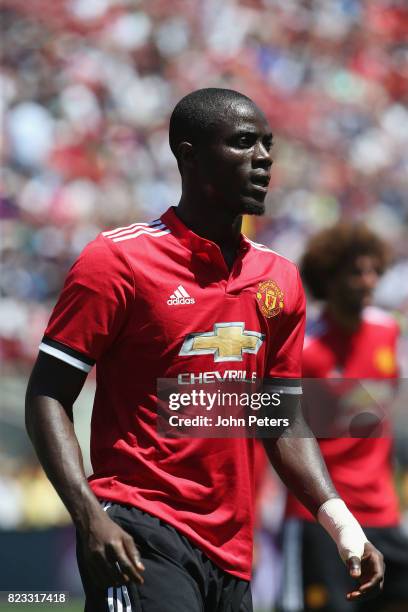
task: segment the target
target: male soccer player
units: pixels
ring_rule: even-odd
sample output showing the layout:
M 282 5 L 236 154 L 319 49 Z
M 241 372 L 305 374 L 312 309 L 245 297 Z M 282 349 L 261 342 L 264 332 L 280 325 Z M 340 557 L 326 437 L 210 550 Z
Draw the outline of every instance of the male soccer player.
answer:
M 195 91 L 179 101 L 170 119 L 170 146 L 177 160 L 182 182 L 182 196 L 177 208 L 172 208 L 150 224 L 137 223 L 104 233 L 87 246 L 72 268 L 46 330 L 27 390 L 27 428 L 45 469 L 71 515 L 78 533 L 78 560 L 86 596 L 86 611 L 133 610 L 148 612 L 248 611 L 252 609 L 250 589 L 253 507 L 253 439 L 167 439 L 157 435 L 157 378 L 178 378 L 185 383 L 198 375 L 214 381 L 214 372 L 224 378 L 268 379 L 271 392 L 278 389 L 294 409 L 284 435 L 265 442 L 269 458 L 284 481 L 332 534 L 350 573 L 361 582 L 348 595 L 352 600 L 380 587 L 383 579 L 382 556 L 367 539 L 333 487 L 314 439 L 298 436 L 305 430 L 296 412 L 299 398 L 304 319 L 304 295 L 297 270 L 291 262 L 240 234 L 242 214 L 262 215 L 270 176 L 272 136 L 266 117 L 250 99 L 234 91 L 213 88 Z M 72 406 L 93 363 L 97 363 L 97 386 L 92 419 L 91 449 L 94 474 L 86 481 L 72 421 Z
M 286 569 L 282 600 L 283 611 L 318 610 L 325 612 L 368 611 L 366 610 L 400 612 L 408 609 L 408 541 L 398 526 L 400 521 L 397 498 L 393 483 L 392 444 L 387 423 L 380 424 L 384 431 L 370 429 L 376 423 L 350 417 L 350 437 L 319 439 L 319 445 L 336 488 L 364 529 L 367 536 L 384 554 L 387 571 L 386 584 L 381 596 L 373 602 L 356 602 L 351 605 L 344 600 L 344 591 L 350 587 L 350 580 L 339 563 L 336 549 L 323 531 L 314 523 L 311 514 L 290 494 L 286 512 L 290 518 L 285 526 L 284 543 Z M 331 378 L 360 379 L 363 385 L 373 379 L 392 379 L 398 375 L 396 349 L 398 326 L 390 315 L 370 305 L 372 294 L 387 263 L 388 248 L 377 235 L 361 224 L 339 224 L 316 235 L 307 246 L 302 263 L 302 276 L 312 295 L 326 303 L 319 319 L 313 323 L 306 337 L 303 356 L 303 378 Z M 347 383 L 340 398 L 339 415 L 353 408 L 358 398 L 359 383 L 352 385 Z

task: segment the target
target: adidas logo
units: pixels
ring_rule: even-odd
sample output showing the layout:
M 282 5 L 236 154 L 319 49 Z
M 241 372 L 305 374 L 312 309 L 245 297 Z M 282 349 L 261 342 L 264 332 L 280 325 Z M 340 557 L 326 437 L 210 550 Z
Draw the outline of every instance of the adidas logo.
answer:
M 167 301 L 168 305 L 191 304 L 195 304 L 195 299 L 191 297 L 181 284 L 177 288 Z

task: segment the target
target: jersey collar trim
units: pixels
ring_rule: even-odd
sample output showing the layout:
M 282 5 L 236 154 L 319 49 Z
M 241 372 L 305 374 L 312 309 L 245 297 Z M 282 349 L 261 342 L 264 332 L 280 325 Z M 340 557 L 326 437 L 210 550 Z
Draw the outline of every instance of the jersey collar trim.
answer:
M 162 222 L 170 229 L 172 233 L 182 245 L 189 249 L 193 253 L 197 254 L 201 252 L 206 253 L 215 247 L 219 248 L 215 243 L 196 234 L 186 226 L 184 224 L 177 216 L 175 212 L 175 207 L 170 207 L 161 217 Z M 241 233 L 239 251 L 243 254 L 251 249 L 251 246 L 249 242 L 242 233 Z

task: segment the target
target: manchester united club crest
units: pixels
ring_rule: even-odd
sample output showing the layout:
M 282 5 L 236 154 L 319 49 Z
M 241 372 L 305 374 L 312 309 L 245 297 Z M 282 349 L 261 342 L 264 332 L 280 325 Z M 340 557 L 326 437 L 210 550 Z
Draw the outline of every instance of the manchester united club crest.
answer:
M 259 283 L 256 295 L 256 297 L 262 313 L 268 318 L 277 316 L 282 310 L 284 306 L 284 294 L 275 281 L 270 280 Z

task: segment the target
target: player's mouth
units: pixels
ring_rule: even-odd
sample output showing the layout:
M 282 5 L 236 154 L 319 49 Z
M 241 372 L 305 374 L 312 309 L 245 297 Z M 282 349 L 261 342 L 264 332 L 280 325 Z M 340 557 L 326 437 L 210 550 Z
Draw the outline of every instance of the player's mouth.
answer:
M 268 190 L 268 186 L 270 181 L 270 174 L 261 172 L 263 173 L 252 173 L 250 176 L 250 181 L 252 188 L 253 188 L 266 194 Z

